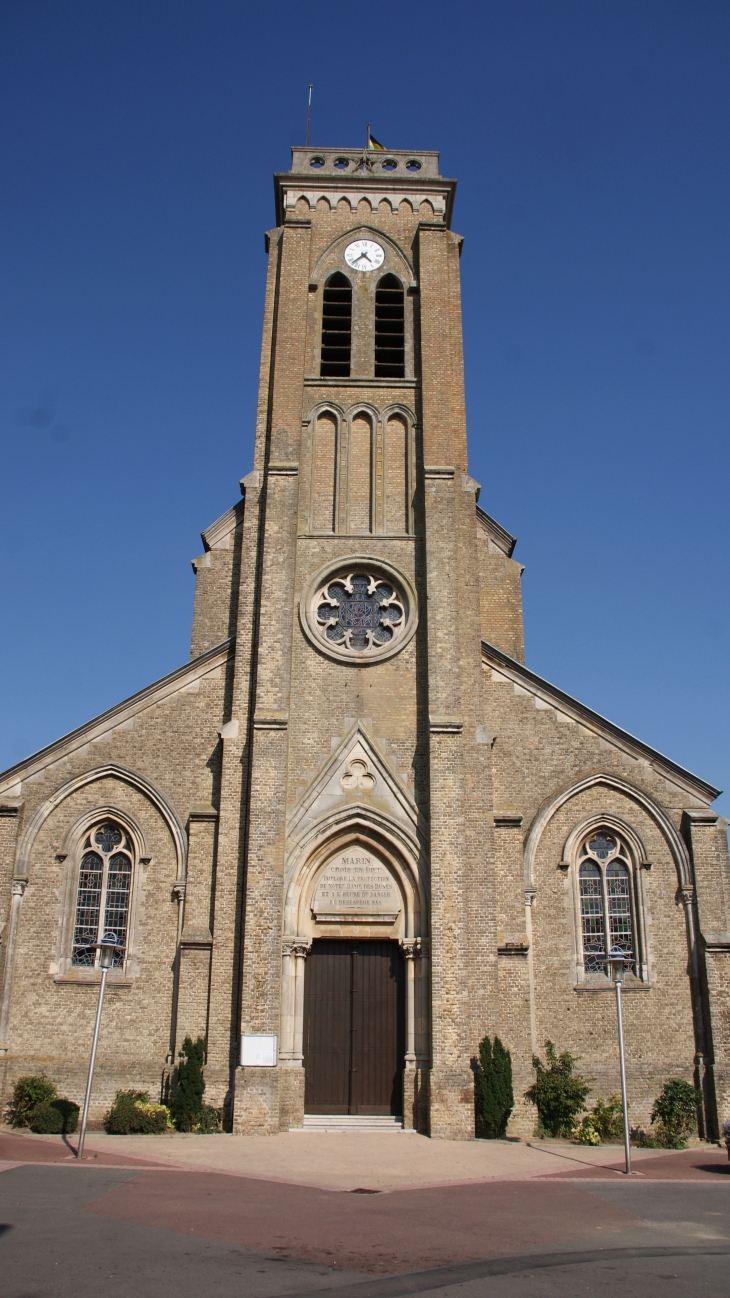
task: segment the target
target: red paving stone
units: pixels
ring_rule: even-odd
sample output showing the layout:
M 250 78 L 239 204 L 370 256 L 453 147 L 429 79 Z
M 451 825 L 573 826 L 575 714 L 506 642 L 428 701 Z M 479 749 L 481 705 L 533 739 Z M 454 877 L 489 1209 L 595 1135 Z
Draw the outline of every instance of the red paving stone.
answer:
M 77 1164 L 76 1154 L 77 1136 L 67 1137 L 68 1143 L 60 1136 L 42 1139 L 29 1137 L 11 1133 L 0 1133 L 0 1162 L 44 1164 L 53 1163 Z M 154 1160 L 137 1158 L 121 1154 L 88 1151 L 88 1146 L 82 1164 L 93 1164 L 102 1166 L 131 1167 L 157 1167 L 161 1166 Z
M 587 1238 L 599 1238 L 638 1226 L 638 1218 L 570 1185 L 543 1181 L 486 1183 L 377 1194 L 339 1193 L 210 1173 L 148 1171 L 105 1194 L 83 1209 L 94 1214 L 153 1226 L 279 1256 L 377 1274 L 389 1274 L 425 1269 Z
M 730 1162 L 724 1149 L 706 1147 L 677 1152 L 673 1154 L 638 1159 L 632 1163 L 632 1172 L 642 1179 L 680 1181 L 707 1181 L 717 1184 L 720 1177 L 730 1178 Z M 545 1180 L 617 1180 L 617 1173 L 623 1174 L 625 1166 L 623 1156 L 619 1161 L 606 1165 L 552 1173 Z

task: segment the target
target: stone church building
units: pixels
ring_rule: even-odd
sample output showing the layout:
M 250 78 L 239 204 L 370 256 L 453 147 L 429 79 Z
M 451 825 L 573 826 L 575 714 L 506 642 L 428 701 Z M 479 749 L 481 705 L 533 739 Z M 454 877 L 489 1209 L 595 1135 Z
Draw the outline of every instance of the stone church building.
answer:
M 524 1096 L 546 1038 L 577 1056 L 597 1098 L 618 1090 L 615 1000 L 605 967 L 608 946 L 619 943 L 631 964 L 624 995 L 631 1124 L 647 1127 L 653 1099 L 666 1078 L 679 1075 L 701 1086 L 707 1135 L 730 1113 L 730 890 L 725 822 L 710 807 L 718 791 L 536 675 L 524 664 L 520 579 L 514 538 L 480 506 L 480 487 L 468 472 L 460 306 L 460 236 L 451 229 L 456 182 L 440 176 L 438 153 L 295 148 L 290 172 L 275 175 L 276 225 L 266 236 L 268 263 L 254 463 L 236 502 L 201 534 L 190 662 L 0 775 L 0 1078 L 6 1100 L 17 1075 L 45 1070 L 72 1099 L 83 1095 L 100 975 L 95 945 L 104 929 L 116 931 L 120 950 L 108 981 L 92 1111 L 97 1122 L 119 1087 L 165 1093 L 184 1036 L 207 1036 L 206 1100 L 223 1107 L 234 1132 L 271 1133 L 331 1117 L 413 1127 L 434 1137 L 474 1137 L 474 1059 L 482 1036 L 497 1033 L 512 1052 L 516 1082 L 512 1133 L 531 1135 L 537 1115 Z

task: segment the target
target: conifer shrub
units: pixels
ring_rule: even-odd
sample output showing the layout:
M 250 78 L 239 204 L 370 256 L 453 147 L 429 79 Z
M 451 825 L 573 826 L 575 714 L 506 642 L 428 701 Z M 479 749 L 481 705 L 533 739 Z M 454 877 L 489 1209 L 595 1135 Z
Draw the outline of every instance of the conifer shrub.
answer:
M 479 1044 L 479 1062 L 476 1072 L 476 1106 L 478 1135 L 483 1133 L 487 1138 L 498 1138 L 504 1136 L 514 1103 L 512 1080 L 512 1064 L 510 1051 L 504 1047 L 499 1037 L 495 1036 L 492 1044 L 487 1034 Z
M 578 1115 L 585 1110 L 585 1100 L 590 1090 L 589 1080 L 573 1072 L 577 1060 L 567 1051 L 558 1055 L 553 1043 L 548 1040 L 545 1045 L 547 1063 L 543 1064 L 538 1056 L 533 1056 L 533 1066 L 537 1073 L 536 1080 L 525 1094 L 527 1099 L 536 1105 L 538 1112 L 538 1135 L 548 1135 L 552 1137 L 571 1137 Z
M 670 1079 L 664 1083 L 661 1093 L 655 1100 L 650 1120 L 656 1124 L 656 1137 L 663 1147 L 671 1149 L 682 1149 L 686 1147 L 687 1140 L 697 1126 L 698 1095 L 696 1089 L 689 1083 L 681 1079 Z
M 42 1072 L 38 1075 L 28 1075 L 18 1078 L 15 1084 L 12 1097 L 7 1110 L 7 1117 L 9 1122 L 13 1127 L 20 1128 L 30 1126 L 30 1120 L 32 1112 L 38 1105 L 57 1098 L 57 1090 L 55 1084 Z
M 133 1090 L 117 1092 L 114 1103 L 104 1119 L 105 1128 L 109 1134 L 164 1134 L 169 1125 L 169 1112 L 167 1106 L 151 1103 L 147 1092 Z
M 43 1134 L 73 1134 L 78 1127 L 79 1105 L 64 1098 L 55 1098 L 42 1101 L 32 1110 L 29 1123 L 30 1128 L 34 1133 Z
M 177 1073 L 177 1084 L 170 1108 L 175 1125 L 179 1131 L 190 1132 L 197 1129 L 203 1113 L 203 1097 L 205 1089 L 205 1082 L 203 1072 L 206 1050 L 206 1042 L 204 1038 L 198 1038 L 194 1043 L 188 1035 L 183 1042 Z

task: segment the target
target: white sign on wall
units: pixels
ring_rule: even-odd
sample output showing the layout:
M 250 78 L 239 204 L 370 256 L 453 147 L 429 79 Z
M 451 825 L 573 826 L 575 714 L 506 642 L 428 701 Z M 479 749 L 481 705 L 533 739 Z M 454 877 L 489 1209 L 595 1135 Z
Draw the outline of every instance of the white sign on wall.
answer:
M 370 850 L 357 843 L 329 861 L 319 877 L 312 902 L 312 910 L 318 920 L 363 921 L 379 923 L 393 923 L 401 910 L 401 896 L 396 882 L 387 866 Z
M 241 1038 L 241 1049 L 240 1062 L 242 1066 L 257 1067 L 275 1067 L 277 1063 L 278 1041 L 277 1034 L 243 1034 Z

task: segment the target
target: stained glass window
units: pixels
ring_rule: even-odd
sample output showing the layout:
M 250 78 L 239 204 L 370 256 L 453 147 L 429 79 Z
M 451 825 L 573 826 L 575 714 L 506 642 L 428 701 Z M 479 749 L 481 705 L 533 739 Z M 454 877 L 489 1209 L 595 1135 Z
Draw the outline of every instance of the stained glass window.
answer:
M 77 967 L 95 968 L 98 958 L 97 945 L 105 931 L 112 931 L 116 934 L 118 947 L 124 948 L 115 953 L 113 967 L 123 967 L 126 951 L 132 872 L 132 848 L 128 836 L 117 824 L 106 822 L 94 829 L 85 842 L 80 866 L 73 940 L 72 964 Z
M 608 952 L 612 946 L 619 946 L 628 960 L 627 969 L 636 972 L 632 902 L 632 877 L 629 865 L 629 854 L 618 838 L 601 831 L 590 838 L 583 847 L 579 869 L 579 886 L 584 969 L 588 973 L 607 973 L 606 963 Z
M 319 592 L 316 598 L 316 621 L 319 632 L 326 640 L 358 655 L 365 655 L 389 643 L 406 629 L 405 607 L 402 597 L 392 584 L 371 573 L 354 571 L 328 582 Z

